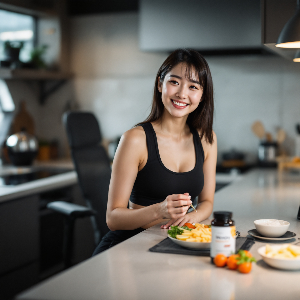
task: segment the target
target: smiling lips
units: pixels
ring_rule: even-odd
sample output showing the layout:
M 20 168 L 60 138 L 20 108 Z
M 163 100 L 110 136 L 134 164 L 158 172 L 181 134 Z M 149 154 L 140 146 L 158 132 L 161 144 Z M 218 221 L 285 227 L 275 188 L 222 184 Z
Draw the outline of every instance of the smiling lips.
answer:
M 179 101 L 173 100 L 171 100 L 172 103 L 174 107 L 178 109 L 182 109 L 186 108 L 189 104 Z

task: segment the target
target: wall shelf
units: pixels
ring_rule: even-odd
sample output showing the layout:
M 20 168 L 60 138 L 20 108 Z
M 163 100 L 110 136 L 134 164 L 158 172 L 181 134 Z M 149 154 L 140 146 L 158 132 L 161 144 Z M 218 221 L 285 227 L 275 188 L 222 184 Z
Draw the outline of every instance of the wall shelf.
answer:
M 71 73 L 67 73 L 55 71 L 42 70 L 26 69 L 18 69 L 0 68 L 0 79 L 9 80 L 18 80 L 33 81 L 37 81 L 39 86 L 39 96 L 38 96 L 40 104 L 44 104 L 48 96 L 55 92 L 58 89 L 69 79 L 73 77 Z M 50 87 L 47 83 L 51 81 L 52 83 Z
M 10 79 L 31 80 L 64 80 L 69 79 L 73 76 L 72 75 L 71 73 L 67 73 L 56 71 L 43 70 L 27 69 L 18 69 L 0 68 L 0 78 L 5 80 Z

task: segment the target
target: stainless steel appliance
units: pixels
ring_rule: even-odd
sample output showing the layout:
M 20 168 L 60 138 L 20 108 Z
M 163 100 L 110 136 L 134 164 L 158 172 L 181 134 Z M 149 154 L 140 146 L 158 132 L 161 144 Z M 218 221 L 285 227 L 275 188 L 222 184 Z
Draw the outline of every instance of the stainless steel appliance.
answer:
M 38 142 L 36 138 L 25 131 L 21 131 L 21 132 L 11 135 L 8 139 L 7 138 L 6 145 L 8 149 L 8 154 L 11 161 L 15 166 L 26 166 L 31 165 L 38 152 Z
M 260 166 L 271 167 L 276 167 L 277 165 L 276 158 L 278 150 L 278 144 L 275 142 L 271 142 L 264 141 L 260 142 L 258 150 L 258 156 L 259 164 Z

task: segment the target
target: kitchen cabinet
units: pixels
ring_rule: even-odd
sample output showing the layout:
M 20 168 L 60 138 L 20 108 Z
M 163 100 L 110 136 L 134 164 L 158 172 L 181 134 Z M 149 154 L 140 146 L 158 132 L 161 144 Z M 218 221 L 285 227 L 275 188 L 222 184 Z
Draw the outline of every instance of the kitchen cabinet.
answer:
M 11 187 L 0 187 L 0 299 L 8 299 L 17 293 L 63 270 L 63 256 L 62 256 L 64 232 L 64 221 L 63 216 L 47 209 L 46 205 L 51 201 L 61 200 L 66 201 L 70 201 L 77 204 L 85 205 L 85 202 L 81 195 L 74 171 L 70 170 L 70 172 L 41 179 Z M 94 242 L 93 229 L 89 218 L 77 220 L 75 226 L 74 248 L 73 259 L 74 264 L 78 263 L 90 257 L 95 247 Z
M 38 282 L 39 264 L 39 198 L 36 194 L 35 196 L 22 197 L 9 202 L 1 203 L 0 208 L 0 256 L 0 286 L 1 284 L 0 295 L 0 299 L 6 299 L 10 297 L 15 293 L 24 289 Z

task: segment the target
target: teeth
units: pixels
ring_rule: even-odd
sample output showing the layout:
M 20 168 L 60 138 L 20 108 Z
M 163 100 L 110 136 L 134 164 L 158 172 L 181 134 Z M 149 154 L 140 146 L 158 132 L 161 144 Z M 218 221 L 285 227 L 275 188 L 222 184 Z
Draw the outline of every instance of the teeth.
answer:
M 182 106 L 187 106 L 187 104 L 181 103 L 173 100 L 173 102 L 175 105 Z

